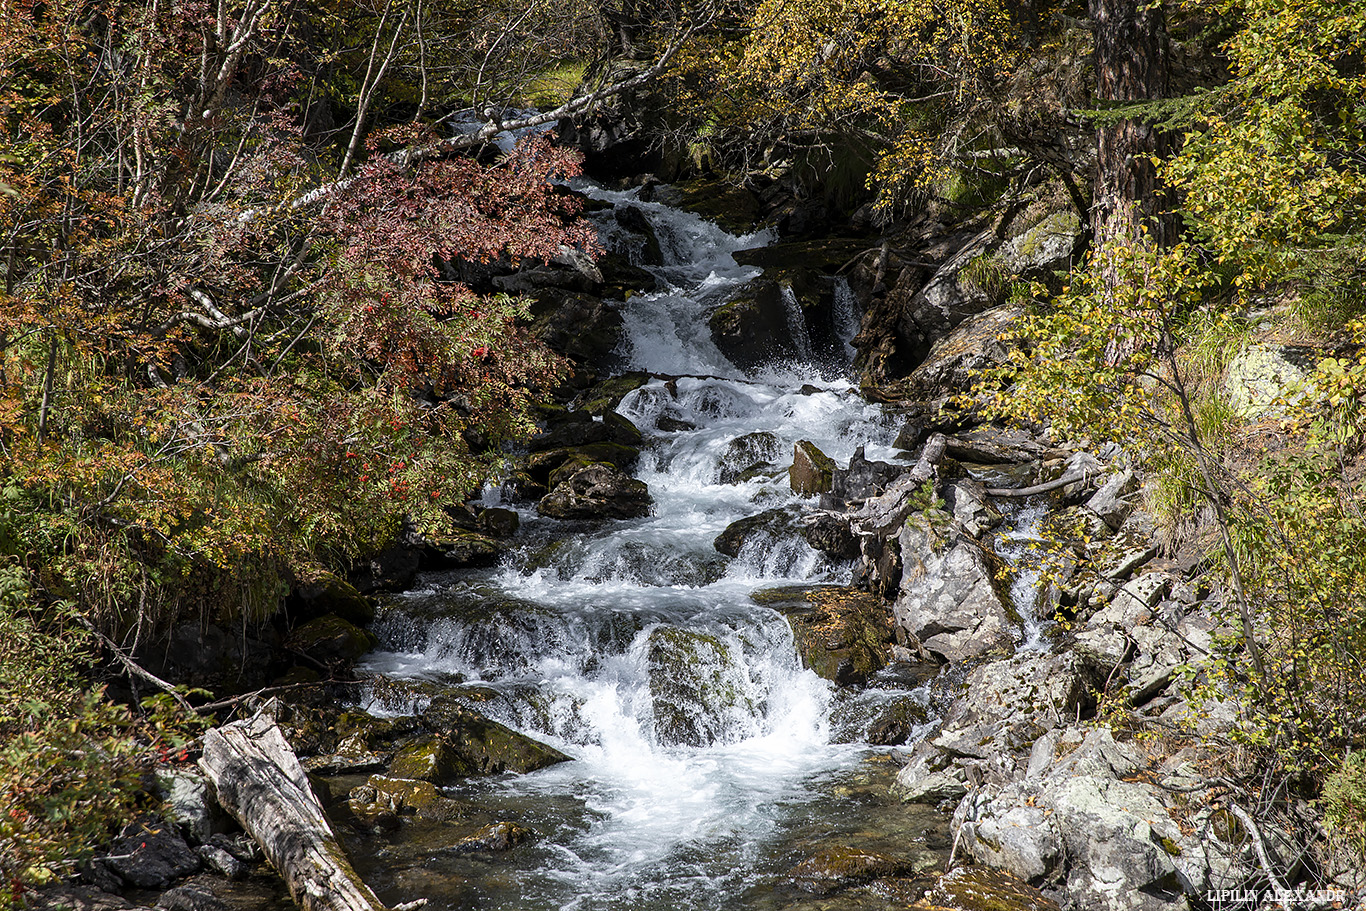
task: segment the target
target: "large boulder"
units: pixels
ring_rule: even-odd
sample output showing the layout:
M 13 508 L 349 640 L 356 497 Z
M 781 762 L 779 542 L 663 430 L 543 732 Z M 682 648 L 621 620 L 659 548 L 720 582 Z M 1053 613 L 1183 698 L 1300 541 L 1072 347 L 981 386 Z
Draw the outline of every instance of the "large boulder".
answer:
M 1056 731 L 1035 743 L 1025 779 L 1002 786 L 980 788 L 962 799 L 952 822 L 963 857 L 1009 872 L 1057 895 L 1064 910 L 1159 911 L 1188 907 L 1211 887 L 1213 870 L 1222 882 L 1234 882 L 1231 847 L 1222 843 L 1208 811 L 1182 810 L 1167 792 L 1136 775 L 1148 765 L 1137 749 L 1115 742 L 1108 728 L 1097 728 L 1083 734 L 1080 730 Z
M 1069 271 L 1082 251 L 1086 227 L 1073 209 L 1048 214 L 1028 227 L 1017 225 L 1012 226 L 1013 235 L 995 252 L 995 259 L 1006 273 L 1017 279 L 1042 281 L 1058 285 L 1057 273 Z
M 926 649 L 950 662 L 959 662 L 992 652 L 1011 649 L 1017 624 L 1010 609 L 996 589 L 989 554 L 977 542 L 966 537 L 950 538 L 947 515 L 932 511 L 910 516 L 899 535 L 902 572 L 900 592 L 894 607 L 897 625 L 922 642 Z
M 842 685 L 862 685 L 875 673 L 885 667 L 889 659 L 893 633 L 890 611 L 880 597 L 854 589 L 837 586 L 819 586 L 770 589 L 756 593 L 753 599 L 784 614 L 792 628 L 796 647 L 804 665 L 820 676 Z
M 757 278 L 742 286 L 732 298 L 717 308 L 708 319 L 712 339 L 718 350 L 740 369 L 751 370 L 772 362 L 795 357 L 799 351 L 794 344 L 791 322 L 793 314 L 782 287 L 771 279 Z
M 834 461 L 810 441 L 802 440 L 794 444 L 794 460 L 788 471 L 791 489 L 801 495 L 808 496 L 830 492 L 832 488 L 834 472 L 836 467 Z
M 732 522 L 713 542 L 714 549 L 731 558 L 738 557 L 746 545 L 760 541 L 771 544 L 780 539 L 794 534 L 794 525 L 797 515 L 794 510 L 787 508 L 776 508 Z
M 1307 378 L 1314 368 L 1318 353 L 1315 349 L 1302 346 L 1251 345 L 1238 354 L 1226 368 L 1224 386 L 1231 406 L 1240 417 L 1254 419 L 1283 412 L 1285 405 L 1303 397 Z
M 646 484 L 606 464 L 591 464 L 578 469 L 557 484 L 537 505 L 538 512 L 546 516 L 562 519 L 637 518 L 649 515 L 653 503 Z
M 781 444 L 777 435 L 769 431 L 755 431 L 735 438 L 727 446 L 718 462 L 716 480 L 722 484 L 733 484 L 743 481 L 754 472 L 774 461 L 780 454 Z
M 735 645 L 712 633 L 660 625 L 649 633 L 646 644 L 654 739 L 662 746 L 705 746 L 726 741 L 744 730 L 755 712 L 748 676 L 740 662 L 739 650 Z
M 568 291 L 552 291 L 539 294 L 532 308 L 531 332 L 549 347 L 577 362 L 593 365 L 605 365 L 620 341 L 623 325 L 618 303 L 585 294 Z
M 935 341 L 924 358 L 909 376 L 909 385 L 925 398 L 934 399 L 961 394 L 972 387 L 980 371 L 1006 363 L 1010 349 L 1008 337 L 1025 313 L 1019 304 L 1003 304 L 967 318 L 953 330 Z

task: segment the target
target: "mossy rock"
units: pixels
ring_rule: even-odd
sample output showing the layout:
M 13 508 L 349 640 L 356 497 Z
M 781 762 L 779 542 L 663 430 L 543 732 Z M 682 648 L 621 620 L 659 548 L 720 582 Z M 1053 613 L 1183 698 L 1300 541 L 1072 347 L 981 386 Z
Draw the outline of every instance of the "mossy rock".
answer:
M 562 762 L 568 761 L 572 758 L 548 745 L 535 740 L 469 709 L 457 708 L 442 713 L 443 741 L 454 754 L 459 757 L 464 768 L 473 769 L 468 774 L 486 775 L 507 772 L 528 773 Z
M 424 550 L 428 565 L 444 569 L 495 566 L 507 551 L 507 545 L 492 537 L 476 532 L 457 529 L 449 534 L 427 540 Z
M 719 462 L 717 472 L 717 482 L 723 484 L 741 483 L 741 479 L 765 468 L 780 454 L 780 440 L 776 434 L 768 431 L 755 431 L 733 439 L 728 445 Z
M 917 911 L 1041 911 L 1059 911 L 1059 905 L 1036 888 L 1007 872 L 979 866 L 963 866 L 942 875 L 920 901 L 910 906 Z
M 916 872 L 916 864 L 913 860 L 900 858 L 847 846 L 837 846 L 821 850 L 797 864 L 792 871 L 793 883 L 801 890 L 818 894 L 827 894 L 862 884 L 875 879 L 908 875 Z
M 731 727 L 731 719 L 737 715 L 752 717 L 754 707 L 746 689 L 747 680 L 733 648 L 717 636 L 698 631 L 660 625 L 650 633 L 647 643 L 647 656 L 655 738 L 662 746 L 707 746 L 725 739 Z
M 351 812 L 360 819 L 370 821 L 389 814 L 396 816 L 415 814 L 425 819 L 448 821 L 469 817 L 471 809 L 467 804 L 442 796 L 434 784 L 426 780 L 408 779 L 373 774 L 365 784 L 351 790 L 348 801 Z
M 336 615 L 326 615 L 309 621 L 293 630 L 286 639 L 286 647 L 323 664 L 349 663 L 358 659 L 375 647 L 377 640 L 373 634 Z
M 587 445 L 557 449 L 533 454 L 527 458 L 527 473 L 537 482 L 544 483 L 550 482 L 551 474 L 561 466 L 572 461 L 582 468 L 595 463 L 609 464 L 624 472 L 632 471 L 640 456 L 637 448 L 609 442 L 602 442 Z M 552 488 L 557 484 L 551 483 Z
M 792 490 L 800 495 L 808 496 L 829 492 L 832 488 L 835 462 L 810 441 L 802 440 L 794 445 L 794 461 L 789 470 L 789 479 Z
M 535 835 L 531 830 L 515 823 L 503 821 L 484 826 L 475 832 L 456 841 L 451 847 L 452 853 L 460 854 L 479 852 L 500 852 L 509 850 L 532 839 Z
M 360 627 L 373 622 L 375 615 L 375 606 L 373 601 L 358 590 L 351 583 L 329 571 L 322 571 L 313 576 L 308 582 L 301 582 L 296 586 L 295 593 L 309 616 L 333 614 Z
M 389 773 L 393 778 L 424 781 L 444 785 L 477 773 L 478 768 L 446 743 L 442 737 L 435 736 L 420 740 L 399 751 L 390 764 Z
M 793 586 L 756 592 L 754 599 L 784 614 L 792 628 L 796 647 L 803 664 L 819 676 L 842 685 L 863 685 L 874 674 L 887 665 L 894 636 L 892 615 L 889 606 L 875 595 L 843 586 Z
M 629 372 L 602 381 L 589 388 L 580 397 L 578 410 L 601 416 L 613 411 L 627 394 L 650 382 L 650 375 L 642 372 Z
M 737 234 L 753 233 L 761 227 L 762 213 L 762 203 L 751 191 L 720 179 L 686 181 L 673 185 L 678 197 L 677 202 L 678 207 L 712 221 L 725 230 Z

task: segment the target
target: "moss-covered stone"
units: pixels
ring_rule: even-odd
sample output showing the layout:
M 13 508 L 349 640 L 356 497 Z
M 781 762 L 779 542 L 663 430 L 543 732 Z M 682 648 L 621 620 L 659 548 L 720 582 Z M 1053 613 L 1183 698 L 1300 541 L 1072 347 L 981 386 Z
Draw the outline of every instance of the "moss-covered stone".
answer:
M 424 549 L 427 565 L 444 569 L 491 566 L 497 564 L 507 550 L 507 545 L 497 539 L 476 532 L 457 529 L 450 533 L 437 538 L 428 539 Z
M 433 783 L 424 780 L 372 775 L 365 784 L 351 790 L 348 801 L 351 812 L 360 819 L 369 822 L 389 814 L 396 816 L 415 814 L 426 819 L 448 821 L 463 818 L 470 814 L 470 808 L 461 802 L 442 796 Z
M 528 773 L 572 758 L 556 749 L 517 732 L 470 709 L 456 700 L 437 697 L 422 714 L 422 720 L 431 728 L 440 732 L 433 740 L 440 743 L 452 777 L 492 774 L 508 771 Z
M 591 387 L 580 396 L 578 410 L 601 416 L 613 411 L 627 394 L 651 381 L 650 375 L 642 372 L 629 372 L 602 381 Z
M 886 666 L 894 636 L 892 611 L 879 597 L 856 589 L 838 586 L 792 586 L 755 592 L 754 599 L 784 614 L 793 630 L 795 644 L 804 665 L 820 676 L 843 685 L 862 685 L 874 673 Z
M 911 906 L 918 911 L 1044 911 L 1059 911 L 1059 905 L 1037 889 L 1007 872 L 978 866 L 963 866 L 944 874 L 926 893 L 923 899 Z
M 515 823 L 503 821 L 484 826 L 475 832 L 456 841 L 451 850 L 456 854 L 488 851 L 499 852 L 509 850 L 530 840 L 533 836 L 531 830 Z
M 323 664 L 349 663 L 358 659 L 371 650 L 378 642 L 371 633 L 336 615 L 326 615 L 310 621 L 292 631 L 285 641 L 288 648 Z
M 372 600 L 359 592 L 351 583 L 329 571 L 320 571 L 306 581 L 302 581 L 296 586 L 295 593 L 306 614 L 314 616 L 332 614 L 362 627 L 375 619 L 375 606 Z
M 396 754 L 389 768 L 390 775 L 396 778 L 425 781 L 435 784 L 448 784 L 457 779 L 476 773 L 477 769 L 461 755 L 447 745 L 441 737 L 429 737 L 409 745 Z
M 794 492 L 806 496 L 829 492 L 832 487 L 835 462 L 810 441 L 803 440 L 797 442 L 794 447 L 794 461 L 789 470 L 790 485 Z
M 802 890 L 819 894 L 827 894 L 883 877 L 903 876 L 916 872 L 914 861 L 847 846 L 836 846 L 819 851 L 796 865 L 792 872 L 793 883 Z
M 677 205 L 687 211 L 692 212 L 714 222 L 727 231 L 739 234 L 753 233 L 761 226 L 762 206 L 758 198 L 751 192 L 728 181 L 719 180 L 691 180 L 675 184 L 674 188 L 678 195 Z
M 609 464 L 621 471 L 628 472 L 634 468 L 639 458 L 639 450 L 634 447 L 608 442 L 556 449 L 532 454 L 527 461 L 527 472 L 535 480 L 543 483 L 552 482 L 552 473 L 566 463 L 575 463 L 579 469 L 595 463 Z M 557 483 L 550 483 L 551 488 Z
M 649 633 L 647 654 L 655 739 L 663 745 L 708 746 L 726 737 L 736 716 L 752 717 L 754 708 L 746 687 L 747 682 L 734 649 L 718 636 L 695 630 L 661 626 Z

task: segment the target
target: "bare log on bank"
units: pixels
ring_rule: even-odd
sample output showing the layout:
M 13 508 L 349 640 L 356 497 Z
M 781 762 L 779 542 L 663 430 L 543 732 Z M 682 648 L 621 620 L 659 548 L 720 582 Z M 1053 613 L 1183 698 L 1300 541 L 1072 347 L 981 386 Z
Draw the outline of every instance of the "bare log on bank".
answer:
M 261 715 L 212 730 L 205 736 L 201 766 L 216 788 L 220 803 L 260 845 L 265 855 L 285 881 L 296 904 L 304 911 L 388 911 L 369 887 L 364 884 L 347 859 L 295 755 L 273 719 Z

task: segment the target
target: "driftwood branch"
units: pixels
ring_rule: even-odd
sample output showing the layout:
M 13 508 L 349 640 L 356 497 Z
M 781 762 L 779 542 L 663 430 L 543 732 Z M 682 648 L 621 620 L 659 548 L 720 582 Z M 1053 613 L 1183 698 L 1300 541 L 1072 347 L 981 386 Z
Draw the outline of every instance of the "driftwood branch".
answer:
M 174 685 L 150 672 L 132 659 L 119 644 L 102 633 L 91 623 L 84 618 L 78 616 L 77 621 L 102 642 L 105 647 L 128 674 L 146 682 L 169 694 L 180 707 L 188 713 L 195 714 L 196 710 L 177 689 Z
M 1000 498 L 1021 498 L 1049 492 L 1086 479 L 1086 473 L 1072 473 L 1059 478 L 1053 481 L 1022 488 L 987 488 L 986 493 L 990 496 Z
M 388 911 L 350 865 L 296 757 L 274 720 L 259 714 L 252 719 L 236 722 L 207 732 L 199 764 L 216 788 L 220 803 L 260 845 L 267 858 L 284 879 L 296 904 L 304 911 Z

